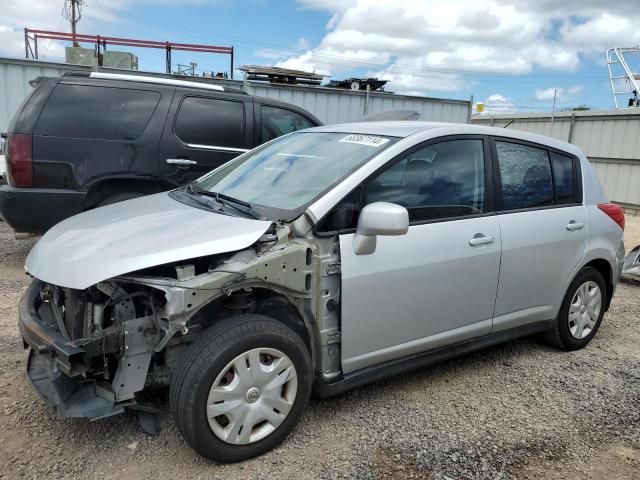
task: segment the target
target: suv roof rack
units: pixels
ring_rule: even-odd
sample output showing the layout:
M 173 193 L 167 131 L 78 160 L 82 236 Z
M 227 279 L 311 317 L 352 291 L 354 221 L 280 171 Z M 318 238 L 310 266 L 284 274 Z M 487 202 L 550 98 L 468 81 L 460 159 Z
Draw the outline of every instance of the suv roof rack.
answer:
M 226 89 L 219 85 L 214 85 L 196 81 L 180 80 L 176 79 L 139 75 L 97 72 L 92 72 L 87 75 L 86 73 L 68 72 L 63 76 L 86 76 L 93 78 L 111 80 L 118 80 L 158 84 L 181 87 L 196 88 L 223 92 L 246 93 L 238 89 Z

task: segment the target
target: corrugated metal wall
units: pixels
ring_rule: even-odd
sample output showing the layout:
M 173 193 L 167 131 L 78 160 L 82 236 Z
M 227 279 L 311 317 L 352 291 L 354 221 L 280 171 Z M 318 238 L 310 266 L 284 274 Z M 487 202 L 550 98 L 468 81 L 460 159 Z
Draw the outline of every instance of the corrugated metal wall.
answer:
M 256 82 L 248 82 L 229 80 L 222 80 L 220 84 L 243 89 L 250 94 L 281 100 L 301 107 L 312 113 L 325 124 L 355 121 L 368 114 L 397 109 L 406 110 L 415 110 L 421 114 L 423 120 L 467 123 L 470 109 L 470 101 L 439 99 L 370 92 L 367 100 L 367 92 L 311 87 L 275 85 Z M 12 116 L 30 88 L 28 81 L 40 75 L 57 76 L 67 71 L 92 71 L 91 67 L 27 60 L 0 58 L 0 132 L 5 131 Z M 148 72 L 127 72 L 164 77 L 168 75 Z M 121 70 L 102 68 L 101 71 L 114 71 L 122 74 Z M 195 76 L 194 80 L 209 81 Z
M 578 145 L 586 153 L 592 164 L 606 193 L 612 200 L 640 210 L 640 109 L 623 110 L 595 110 L 557 113 L 552 117 L 548 114 L 521 114 L 472 117 L 472 123 L 500 127 L 504 127 L 509 124 L 507 128 L 532 132 L 549 136 Z

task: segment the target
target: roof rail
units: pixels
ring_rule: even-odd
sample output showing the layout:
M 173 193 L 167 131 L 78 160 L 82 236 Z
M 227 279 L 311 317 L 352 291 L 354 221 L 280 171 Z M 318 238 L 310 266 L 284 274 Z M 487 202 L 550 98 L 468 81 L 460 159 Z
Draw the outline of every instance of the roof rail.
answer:
M 174 86 L 179 87 L 198 88 L 223 92 L 226 90 L 222 86 L 209 84 L 201 82 L 175 79 L 149 76 L 111 73 L 97 72 L 91 72 L 89 77 L 99 79 L 118 80 L 149 83 Z

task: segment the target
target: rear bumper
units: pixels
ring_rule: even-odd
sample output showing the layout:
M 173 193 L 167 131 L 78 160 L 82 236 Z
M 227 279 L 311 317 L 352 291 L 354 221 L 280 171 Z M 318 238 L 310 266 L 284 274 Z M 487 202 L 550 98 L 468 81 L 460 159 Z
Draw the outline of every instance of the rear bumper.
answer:
M 82 191 L 55 189 L 17 188 L 4 184 L 0 189 L 0 215 L 16 232 L 43 233 L 57 223 L 83 210 L 86 192 Z
M 27 375 L 34 388 L 41 398 L 54 409 L 60 418 L 85 418 L 96 419 L 110 416 L 120 413 L 124 410 L 122 405 L 117 405 L 105 395 L 99 395 L 100 389 L 95 382 L 83 374 L 87 372 L 85 351 L 66 338 L 52 323 L 38 314 L 39 297 L 43 282 L 35 280 L 20 300 L 19 309 L 19 330 L 25 344 L 29 349 L 27 369 Z

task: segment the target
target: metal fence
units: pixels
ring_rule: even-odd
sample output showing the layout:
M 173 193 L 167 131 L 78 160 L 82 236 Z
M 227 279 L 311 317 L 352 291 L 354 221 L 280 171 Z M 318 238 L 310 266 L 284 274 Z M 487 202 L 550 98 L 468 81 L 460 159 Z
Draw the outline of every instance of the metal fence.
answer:
M 265 83 L 234 80 L 213 80 L 200 77 L 189 77 L 190 80 L 211 82 L 215 81 L 222 85 L 243 89 L 249 94 L 281 100 L 304 108 L 326 124 L 356 121 L 366 115 L 391 110 L 414 110 L 421 114 L 423 120 L 434 121 L 467 123 L 470 116 L 471 101 L 467 101 L 398 95 L 387 93 L 343 90 L 323 87 L 277 85 Z M 0 132 L 6 131 L 11 118 L 30 89 L 28 81 L 39 76 L 58 76 L 69 71 L 91 71 L 96 68 L 86 66 L 28 60 L 0 58 Z M 147 72 L 126 71 L 127 73 L 165 77 L 169 75 Z M 110 71 L 122 73 L 122 70 L 100 68 L 100 71 Z
M 596 110 L 568 112 L 537 114 L 525 114 L 482 116 L 473 116 L 471 123 L 521 130 L 546 135 L 575 144 L 583 150 L 591 162 L 607 195 L 613 200 L 635 210 L 640 209 L 640 108 L 626 110 Z

